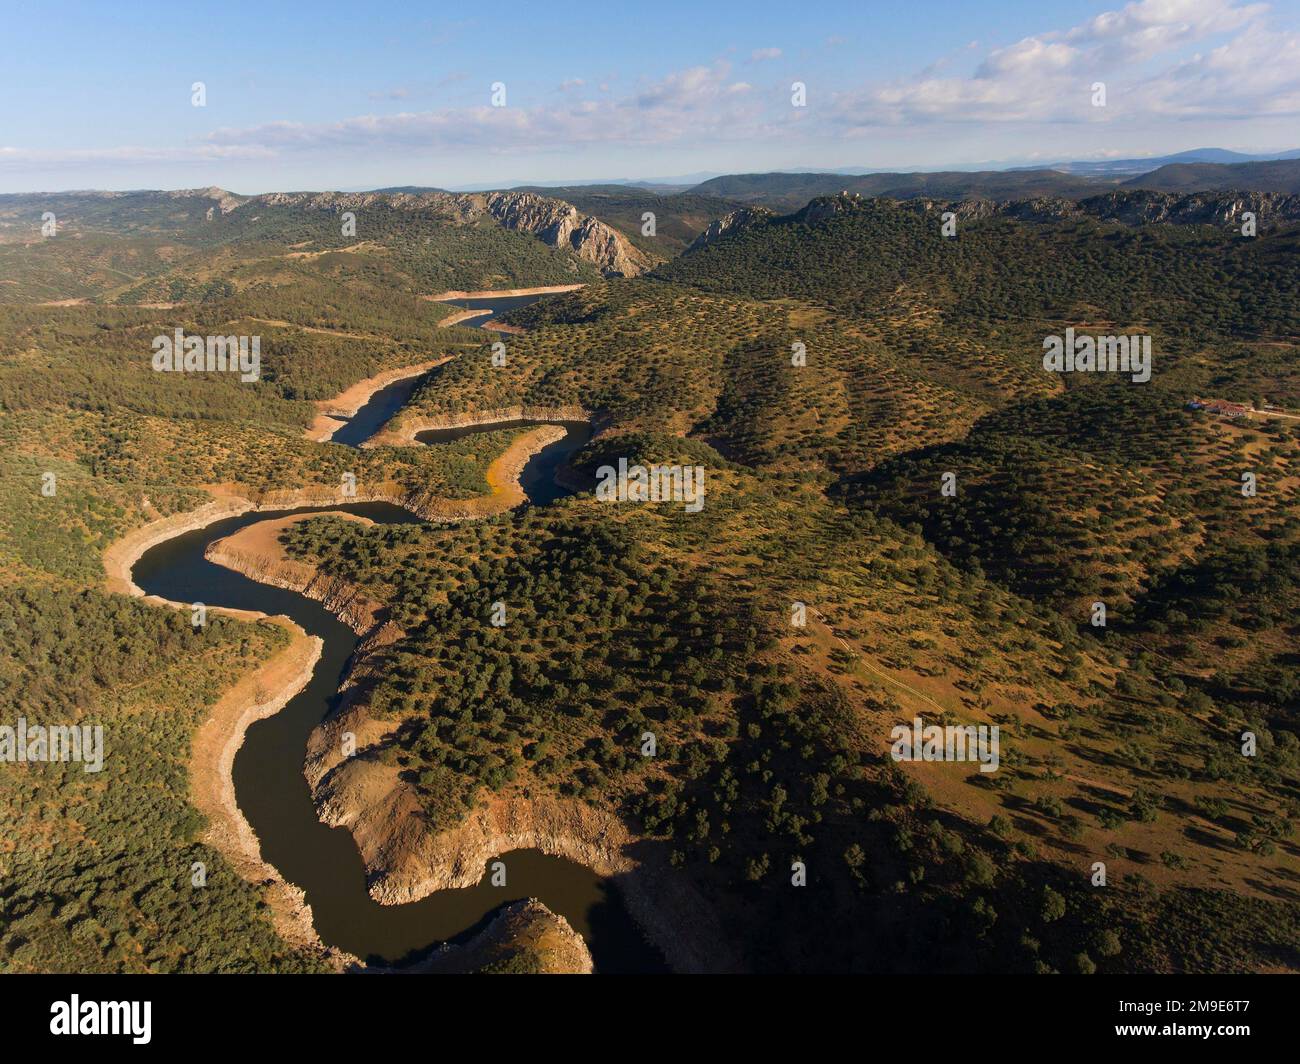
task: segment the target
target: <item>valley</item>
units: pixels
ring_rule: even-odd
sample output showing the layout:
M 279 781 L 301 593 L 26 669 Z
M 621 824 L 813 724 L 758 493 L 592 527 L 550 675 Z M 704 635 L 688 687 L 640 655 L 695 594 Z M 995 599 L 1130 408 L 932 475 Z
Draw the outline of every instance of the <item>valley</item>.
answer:
M 69 195 L 67 242 L 26 257 L 0 311 L 0 519 L 2 682 L 47 717 L 107 720 L 106 788 L 52 764 L 1 785 L 11 835 L 0 958 L 15 971 L 71 965 L 90 948 L 102 970 L 1029 971 L 1173 972 L 1293 969 L 1300 914 L 1294 832 L 1300 774 L 1294 712 L 1300 438 L 1287 414 L 1298 410 L 1296 213 L 1285 195 L 1112 191 L 1096 201 L 818 197 L 785 214 L 691 197 L 673 217 L 678 251 L 655 258 L 621 231 L 642 193 L 591 192 L 581 209 L 537 194 L 333 193 L 243 197 L 207 188 L 186 194 Z M 148 342 L 174 331 L 260 338 L 260 374 L 153 372 Z M 1044 336 L 1145 336 L 1149 376 L 1043 371 Z M 947 728 L 998 728 L 997 769 L 890 755 L 892 729 L 918 719 Z M 699 507 L 596 492 L 601 468 L 706 470 Z M 182 871 L 199 861 L 213 886 L 196 912 Z M 87 854 L 116 846 L 121 867 L 105 880 Z M 1244 240 L 1233 223 L 1248 205 L 1261 211 L 1258 236 Z M 1188 406 L 1195 395 L 1241 405 L 1241 418 Z M 354 212 L 363 241 L 339 240 L 342 211 Z M 73 815 L 99 802 L 104 821 Z

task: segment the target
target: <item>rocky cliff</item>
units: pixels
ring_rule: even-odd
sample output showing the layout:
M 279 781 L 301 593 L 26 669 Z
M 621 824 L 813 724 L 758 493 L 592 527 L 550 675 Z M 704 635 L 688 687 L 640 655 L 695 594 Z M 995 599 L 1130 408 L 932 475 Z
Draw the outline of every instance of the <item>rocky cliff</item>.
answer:
M 719 219 L 712 221 L 682 253 L 689 254 L 717 241 L 729 234 L 759 224 L 765 223 L 775 217 L 774 213 L 766 208 L 758 207 L 747 207 L 732 212 Z
M 582 214 L 571 204 L 531 193 L 499 192 L 486 194 L 484 200 L 487 211 L 505 228 L 527 232 L 553 247 L 567 248 L 580 258 L 593 264 L 606 276 L 633 277 L 645 272 L 653 263 L 611 227 L 591 216 Z

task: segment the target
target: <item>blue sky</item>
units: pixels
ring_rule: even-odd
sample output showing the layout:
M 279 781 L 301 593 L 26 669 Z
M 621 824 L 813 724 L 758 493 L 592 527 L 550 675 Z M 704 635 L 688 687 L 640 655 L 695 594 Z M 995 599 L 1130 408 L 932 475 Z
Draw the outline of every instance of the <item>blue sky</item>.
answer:
M 666 2 L 649 6 L 566 2 L 465 4 L 33 4 L 11 3 L 0 73 L 0 191 L 219 186 L 242 192 L 415 184 L 455 187 L 780 169 L 931 168 L 1154 154 L 1208 146 L 1263 152 L 1300 147 L 1300 4 L 1212 0 L 916 2 Z M 806 107 L 792 105 L 793 83 L 806 85 Z M 193 107 L 191 85 L 204 82 L 206 105 Z M 494 82 L 505 84 L 505 107 L 491 106 Z M 1093 105 L 1096 82 L 1106 83 L 1106 106 Z

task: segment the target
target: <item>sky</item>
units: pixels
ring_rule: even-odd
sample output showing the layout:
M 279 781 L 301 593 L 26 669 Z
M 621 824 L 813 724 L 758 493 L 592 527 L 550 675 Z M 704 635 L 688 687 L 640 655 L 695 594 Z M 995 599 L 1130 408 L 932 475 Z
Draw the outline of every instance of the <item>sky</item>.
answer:
M 32 3 L 8 0 L 0 69 L 0 192 L 219 186 L 239 193 L 416 185 L 454 188 L 626 179 L 649 180 L 768 170 L 967 168 L 1155 155 L 1211 146 L 1259 154 L 1300 148 L 1300 0 L 1140 0 L 1127 4 L 1073 0 L 854 0 L 824 3 L 813 0 L 668 0 L 650 5 L 564 2 L 412 3 Z

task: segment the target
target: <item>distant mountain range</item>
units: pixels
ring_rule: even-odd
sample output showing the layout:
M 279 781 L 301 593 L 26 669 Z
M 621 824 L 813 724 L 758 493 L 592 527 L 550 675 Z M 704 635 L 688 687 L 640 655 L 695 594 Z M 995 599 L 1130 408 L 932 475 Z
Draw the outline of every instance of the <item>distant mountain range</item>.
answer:
M 1148 173 L 1171 165 L 1194 164 L 1240 164 L 1295 159 L 1300 158 L 1300 149 L 1268 155 L 1253 155 L 1217 148 L 1200 148 L 1160 157 L 1074 161 L 1054 163 L 1045 168 L 1075 174 L 1102 176 L 1130 176 Z M 1042 166 L 1012 168 L 1018 170 L 1042 169 Z
M 1290 195 L 1300 193 L 1300 150 L 1269 160 L 1242 162 L 1197 161 L 1185 157 L 1221 152 L 1217 148 L 1182 154 L 1181 161 L 1149 160 L 1153 167 L 1132 177 L 1124 169 L 1086 174 L 1054 168 L 977 171 L 847 174 L 821 173 L 770 173 L 729 175 L 711 179 L 692 188 L 690 192 L 788 213 L 814 198 L 846 192 L 868 197 L 911 198 L 1014 200 L 1051 198 L 1082 199 L 1116 188 L 1134 188 L 1181 193 L 1226 191 L 1267 192 Z M 1135 161 L 1115 161 L 1111 165 L 1121 167 Z
M 1285 159 L 1224 165 L 1207 163 L 1179 163 L 1163 166 L 1156 170 L 1125 182 L 1125 186 L 1173 192 L 1218 191 L 1235 190 L 1292 194 L 1300 193 L 1300 156 Z

